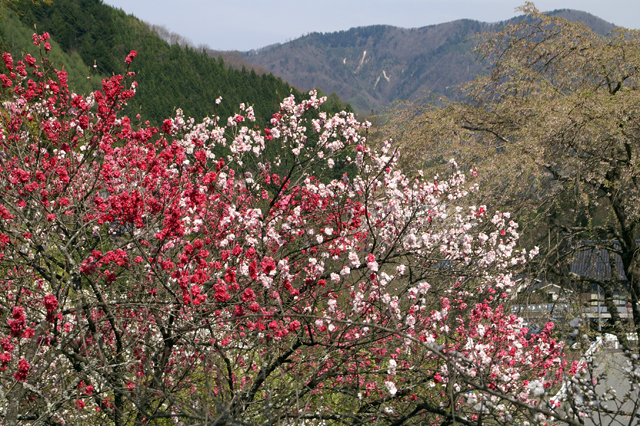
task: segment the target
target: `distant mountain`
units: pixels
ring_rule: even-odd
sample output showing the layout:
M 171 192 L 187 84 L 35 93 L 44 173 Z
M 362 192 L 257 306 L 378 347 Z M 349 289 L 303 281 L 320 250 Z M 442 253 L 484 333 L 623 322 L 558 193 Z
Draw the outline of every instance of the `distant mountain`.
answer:
M 380 110 L 396 100 L 413 100 L 426 96 L 429 92 L 456 96 L 454 86 L 473 78 L 484 69 L 471 54 L 474 44 L 473 37 L 479 33 L 498 29 L 506 24 L 523 20 L 524 15 L 504 22 L 490 24 L 471 20 L 461 20 L 418 28 L 408 29 L 381 25 L 353 28 L 347 31 L 328 33 L 313 33 L 284 44 L 276 44 L 246 54 L 246 60 L 271 72 L 300 89 L 320 88 L 326 92 L 335 92 L 358 111 Z M 569 20 L 583 22 L 599 34 L 604 34 L 614 29 L 614 25 L 588 13 L 566 9 L 549 12 Z

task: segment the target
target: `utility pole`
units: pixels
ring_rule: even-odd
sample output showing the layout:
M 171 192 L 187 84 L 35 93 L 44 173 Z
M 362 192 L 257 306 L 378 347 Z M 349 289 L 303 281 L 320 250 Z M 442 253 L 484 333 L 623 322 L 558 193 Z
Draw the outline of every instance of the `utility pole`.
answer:
M 598 309 L 598 332 L 601 332 L 601 310 L 600 291 L 600 287 L 598 284 Z

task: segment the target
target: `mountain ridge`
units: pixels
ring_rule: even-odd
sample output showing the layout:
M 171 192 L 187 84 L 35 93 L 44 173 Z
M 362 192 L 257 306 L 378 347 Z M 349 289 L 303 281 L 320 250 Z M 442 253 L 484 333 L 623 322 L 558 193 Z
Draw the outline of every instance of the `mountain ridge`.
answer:
M 507 24 L 519 22 L 527 17 L 521 15 L 506 21 L 491 23 L 463 19 L 415 28 L 404 28 L 387 25 L 378 25 L 355 27 L 348 30 L 325 33 L 312 33 L 282 44 L 274 44 L 246 52 L 244 57 L 247 61 L 280 77 L 292 85 L 301 89 L 320 88 L 326 92 L 335 92 L 359 111 L 380 110 L 397 100 L 415 100 L 431 93 L 456 97 L 456 87 L 484 70 L 471 54 L 474 44 L 472 37 L 479 33 L 497 29 Z M 548 13 L 573 21 L 583 22 L 599 34 L 604 34 L 617 27 L 587 12 L 565 9 L 560 9 Z

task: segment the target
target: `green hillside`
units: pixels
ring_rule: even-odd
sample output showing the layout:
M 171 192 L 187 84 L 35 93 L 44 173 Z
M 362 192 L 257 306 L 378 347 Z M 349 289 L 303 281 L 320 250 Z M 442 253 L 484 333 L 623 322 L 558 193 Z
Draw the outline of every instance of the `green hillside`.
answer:
M 19 1 L 12 4 L 13 13 L 7 14 L 3 27 L 4 33 L 3 41 L 15 52 L 33 47 L 30 37 L 35 23 L 39 32 L 47 31 L 57 43 L 53 50 L 57 56 L 52 60 L 74 74 L 71 83 L 73 88 L 82 92 L 101 80 L 96 75 L 89 84 L 86 77 L 90 66 L 96 65 L 95 72 L 100 76 L 122 73 L 127 69 L 124 59 L 132 49 L 139 53 L 131 68 L 137 73 L 138 89 L 126 112 L 131 115 L 141 113 L 144 118 L 156 124 L 173 115 L 176 108 L 182 108 L 185 114 L 197 120 L 216 113 L 216 98 L 222 96 L 224 100 L 217 113 L 222 116 L 232 114 L 241 102 L 253 105 L 258 118 L 264 120 L 279 109 L 279 102 L 292 92 L 298 99 L 303 95 L 281 79 L 269 74 L 258 75 L 255 71 L 238 70 L 227 67 L 223 60 L 210 57 L 207 53 L 187 46 L 170 45 L 150 29 L 148 25 L 133 16 L 104 4 L 99 0 L 54 0 L 49 4 L 36 4 L 30 1 Z
M 83 93 L 100 88 L 103 75 L 97 73 L 89 78 L 91 70 L 75 50 L 67 54 L 55 40 L 50 39 L 52 49 L 48 56 L 50 60 L 54 63 L 56 68 L 67 71 L 70 86 L 74 92 Z M 40 49 L 32 43 L 32 35 L 34 31 L 33 25 L 29 26 L 25 24 L 10 10 L 3 8 L 0 14 L 0 50 L 10 52 L 15 58 L 21 58 L 28 54 L 38 57 Z

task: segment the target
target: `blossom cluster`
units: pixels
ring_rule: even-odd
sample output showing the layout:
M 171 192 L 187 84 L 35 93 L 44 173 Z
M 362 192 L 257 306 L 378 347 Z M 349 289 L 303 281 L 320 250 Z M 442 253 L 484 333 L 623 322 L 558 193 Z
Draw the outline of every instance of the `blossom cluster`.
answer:
M 505 213 L 488 214 L 488 207 L 464 204 L 469 191 L 475 190 L 454 162 L 443 176 L 407 176 L 396 166 L 400 154 L 389 140 L 378 150 L 365 139 L 369 125 L 344 112 L 332 116 L 319 110 L 325 99 L 312 92 L 304 99 L 285 98 L 265 129 L 256 126 L 252 107 L 243 105 L 228 119 L 212 116 L 198 123 L 178 111 L 158 128 L 134 125 L 120 110 L 135 93 L 134 73 L 103 80 L 103 90 L 85 96 L 69 93 L 64 71 L 52 71 L 45 62 L 17 61 L 5 53 L 4 91 L 0 119 L 2 153 L 0 172 L 1 311 L 8 312 L 0 329 L 4 379 L 0 414 L 35 413 L 39 418 L 71 421 L 99 415 L 113 420 L 129 415 L 139 418 L 232 419 L 258 423 L 265 415 L 264 400 L 282 422 L 356 414 L 365 420 L 382 416 L 395 420 L 412 413 L 437 421 L 447 403 L 465 419 L 487 414 L 504 421 L 529 418 L 524 406 L 534 406 L 563 375 L 562 347 L 553 337 L 552 323 L 540 335 L 530 336 L 519 317 L 505 314 L 502 304 L 513 290 L 512 270 L 527 261 L 527 253 L 516 249 L 518 225 Z M 337 164 L 346 166 L 341 180 L 326 177 Z

